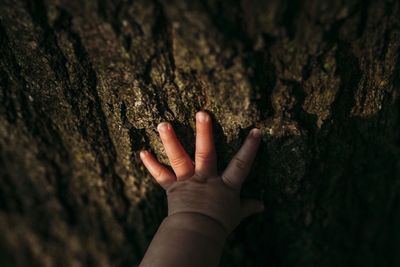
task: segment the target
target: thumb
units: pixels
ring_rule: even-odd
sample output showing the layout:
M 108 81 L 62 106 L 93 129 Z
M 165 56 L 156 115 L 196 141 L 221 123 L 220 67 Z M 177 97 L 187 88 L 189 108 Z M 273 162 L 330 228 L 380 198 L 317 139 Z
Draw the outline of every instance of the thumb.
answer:
M 241 215 L 241 220 L 255 213 L 262 212 L 264 209 L 264 205 L 262 201 L 254 199 L 241 199 L 241 211 L 240 209 Z

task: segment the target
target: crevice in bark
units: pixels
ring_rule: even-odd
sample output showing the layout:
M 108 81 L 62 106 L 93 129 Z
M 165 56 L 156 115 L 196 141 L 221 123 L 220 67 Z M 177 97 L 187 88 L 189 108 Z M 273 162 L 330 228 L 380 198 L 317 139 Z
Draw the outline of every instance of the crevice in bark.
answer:
M 173 54 L 173 41 L 171 29 L 171 24 L 166 15 L 162 4 L 157 0 L 155 2 L 155 6 L 156 20 L 154 26 L 152 30 L 155 37 L 156 42 L 163 45 L 159 48 L 161 53 L 165 53 L 167 58 L 166 63 L 166 75 L 167 79 L 165 83 L 174 81 L 175 77 L 175 60 Z M 161 85 L 164 86 L 165 84 Z
M 2 90 L 2 104 L 5 109 L 4 111 L 7 119 L 11 124 L 15 124 L 17 117 L 17 112 L 15 102 L 14 104 L 15 99 L 14 95 L 15 95 L 10 87 L 9 83 L 10 83 L 9 77 L 6 70 L 0 69 L 0 87 Z M 8 44 L 9 43 L 6 31 L 0 19 L 0 53 L 1 57 L 6 57 L 1 54 L 9 49 Z
M 290 40 L 294 38 L 297 31 L 296 30 L 296 20 L 299 14 L 298 10 L 302 8 L 302 5 L 303 1 L 299 0 L 294 0 L 290 1 L 282 1 L 282 15 L 279 21 L 279 24 L 283 25 Z
M 361 37 L 364 33 L 365 30 L 367 26 L 368 15 L 368 11 L 370 3 L 370 0 L 366 0 L 364 1 L 359 1 L 356 9 L 359 9 L 360 11 L 360 17 L 359 22 L 357 26 L 357 37 Z
M 252 89 L 252 93 L 251 100 L 260 111 L 260 121 L 266 119 L 273 111 L 270 97 L 276 82 L 276 77 L 275 68 L 270 59 L 268 48 L 273 42 L 273 38 L 265 34 L 262 36 L 264 44 L 262 49 L 257 50 L 253 39 L 248 34 L 245 29 L 244 13 L 240 1 L 232 2 L 217 1 L 213 8 L 207 1 L 203 0 L 201 2 L 206 12 L 217 29 L 223 34 L 226 39 L 227 44 L 233 51 L 231 58 L 224 63 L 226 68 L 230 66 L 233 59 L 239 56 L 242 58 L 242 64 L 245 66 L 247 77 Z M 243 51 L 239 53 L 239 47 L 234 43 L 238 42 L 243 45 Z M 227 17 L 225 9 L 229 10 L 228 14 L 233 17 Z
M 399 54 L 397 58 L 394 70 L 392 74 L 391 79 L 393 81 L 393 85 L 395 92 L 396 90 L 398 95 L 399 94 L 400 88 L 400 48 L 398 51 Z M 396 98 L 396 93 L 395 94 L 394 92 L 393 97 Z
M 13 80 L 21 82 L 16 89 L 17 100 L 20 102 L 19 109 L 21 113 L 23 123 L 26 125 L 26 129 L 32 136 L 38 140 L 38 144 L 47 148 L 46 152 L 38 154 L 38 158 L 45 165 L 50 166 L 49 172 L 53 174 L 48 177 L 49 183 L 55 185 L 57 190 L 60 202 L 64 207 L 67 213 L 67 218 L 71 224 L 75 222 L 75 217 L 74 200 L 68 197 L 68 182 L 71 172 L 67 169 L 61 168 L 66 164 L 70 164 L 69 154 L 67 150 L 64 146 L 61 138 L 53 123 L 46 113 L 43 112 L 38 101 L 34 101 L 32 106 L 26 93 L 27 83 L 21 73 L 21 70 L 16 60 L 8 40 L 3 35 L 3 44 L 2 48 L 4 59 L 6 59 L 9 75 L 13 75 Z
M 296 100 L 296 102 L 293 108 L 294 119 L 299 122 L 300 127 L 302 130 L 306 130 L 309 137 L 313 137 L 318 130 L 317 123 L 317 116 L 314 114 L 307 113 L 303 108 L 304 101 L 306 97 L 302 84 L 296 81 L 282 81 L 286 83 L 291 86 L 292 90 L 291 91 Z
M 97 0 L 98 12 L 98 14 L 102 17 L 104 21 L 106 21 L 110 24 L 117 36 L 121 35 L 121 27 L 120 14 L 123 7 L 123 2 L 125 1 L 115 1 Z M 133 1 L 127 1 L 130 3 Z
M 214 2 L 214 6 L 210 5 L 209 1 L 205 0 L 201 0 L 202 5 L 204 9 L 209 16 L 212 22 L 219 31 L 224 34 L 224 36 L 227 40 L 228 43 L 235 43 L 230 41 L 238 40 L 243 44 L 246 50 L 251 49 L 253 44 L 251 39 L 246 32 L 243 27 L 243 12 L 240 6 L 240 0 L 229 1 L 231 2 L 218 1 Z M 228 17 L 228 15 L 232 15 L 232 17 Z M 237 52 L 235 49 L 235 55 Z
M 5 109 L 4 111 L 5 111 L 6 118 L 9 123 L 14 124 L 16 123 L 17 117 L 16 108 L 13 100 L 12 91 L 9 85 L 9 83 L 8 76 L 6 72 L 2 70 L 0 70 L 0 89 L 1 87 L 3 93 L 2 94 L 1 100 L 2 104 Z M 0 34 L 2 34 L 1 31 Z M 2 47 L 1 44 L 0 47 Z
M 0 145 L 0 166 L 3 166 L 0 170 L 0 176 L 2 179 L 2 185 L 0 188 L 0 210 L 7 212 L 12 212 L 16 213 L 23 214 L 24 210 L 24 206 L 20 198 L 13 195 L 18 190 L 10 174 L 12 171 L 8 166 L 7 162 L 11 159 L 9 157 L 9 153 L 5 153 L 6 150 L 1 143 Z
M 343 41 L 339 41 L 337 50 L 336 54 L 337 70 L 341 82 L 339 90 L 337 94 L 336 98 L 332 104 L 332 116 L 334 120 L 347 120 L 350 116 L 351 110 L 355 103 L 354 100 L 354 94 L 359 82 L 361 78 L 361 70 L 359 66 L 359 61 L 357 57 L 351 52 L 351 46 L 347 43 Z
M 86 51 L 78 34 L 72 31 L 70 23 L 71 17 L 65 10 L 60 10 L 60 16 L 57 24 L 61 27 L 59 31 L 63 30 L 68 34 L 73 45 L 76 58 L 79 62 L 81 71 L 78 78 L 79 83 L 73 86 L 70 86 L 67 95 L 72 107 L 76 107 L 75 114 L 80 120 L 80 128 L 84 137 L 89 143 L 98 156 L 99 161 L 102 167 L 101 171 L 103 177 L 108 177 L 116 196 L 121 199 L 125 206 L 124 210 L 126 211 L 130 205 L 124 191 L 124 185 L 122 180 L 115 171 L 114 166 L 116 162 L 116 153 L 114 145 L 110 137 L 107 120 L 101 105 L 101 100 L 97 91 L 97 74 L 93 68 Z M 117 215 L 120 219 L 125 218 L 124 211 Z
M 57 38 L 54 31 L 50 26 L 47 19 L 46 10 L 42 1 L 37 1 L 29 8 L 32 18 L 39 23 L 43 30 L 43 39 L 44 51 L 50 53 L 49 60 L 56 74 L 56 78 L 64 85 L 64 95 L 71 107 L 73 113 L 79 122 L 79 128 L 82 136 L 89 144 L 96 155 L 101 168 L 100 174 L 110 186 L 110 194 L 107 199 L 110 206 L 114 206 L 113 212 L 116 218 L 122 224 L 126 221 L 127 213 L 130 203 L 125 194 L 124 183 L 115 170 L 116 157 L 116 153 L 114 145 L 110 137 L 106 117 L 101 106 L 101 101 L 97 91 L 97 74 L 93 68 L 86 51 L 79 36 L 71 28 L 71 20 L 72 16 L 65 10 L 59 9 L 60 14 L 55 23 L 58 28 L 54 30 L 66 32 L 74 48 L 75 55 L 79 63 L 78 67 L 80 71 L 77 75 L 77 82 L 71 82 L 70 76 L 66 68 L 67 60 L 60 49 L 57 42 Z M 65 188 L 61 192 L 69 192 Z M 36 10 L 41 10 L 37 14 Z
M 267 118 L 272 113 L 273 109 L 270 97 L 277 80 L 275 70 L 275 68 L 270 59 L 270 55 L 266 52 L 262 51 L 253 51 L 244 59 L 244 63 L 247 69 L 249 69 L 248 76 L 249 81 L 252 87 L 252 100 L 260 112 L 260 116 L 259 120 L 263 120 Z

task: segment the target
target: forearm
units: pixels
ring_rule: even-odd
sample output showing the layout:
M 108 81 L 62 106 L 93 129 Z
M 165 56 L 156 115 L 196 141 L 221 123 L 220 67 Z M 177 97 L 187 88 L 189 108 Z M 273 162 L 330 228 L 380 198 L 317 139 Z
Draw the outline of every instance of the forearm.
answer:
M 209 267 L 218 266 L 219 261 L 226 238 L 226 234 L 221 226 L 216 222 L 203 215 L 194 213 L 192 214 L 178 214 L 166 217 L 161 224 L 146 253 L 139 267 L 156 267 L 160 266 L 167 267 L 184 267 L 189 266 L 198 267 Z

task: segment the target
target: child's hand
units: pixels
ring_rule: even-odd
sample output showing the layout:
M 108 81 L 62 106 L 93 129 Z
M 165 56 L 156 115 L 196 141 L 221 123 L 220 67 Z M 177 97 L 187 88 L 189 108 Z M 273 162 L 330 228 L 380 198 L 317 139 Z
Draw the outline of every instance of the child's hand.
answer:
M 213 138 L 211 117 L 205 112 L 197 112 L 196 117 L 196 140 L 195 165 L 185 151 L 176 136 L 172 127 L 169 123 L 159 123 L 158 129 L 168 157 L 175 174 L 157 161 L 153 155 L 146 150 L 139 153 L 144 164 L 151 174 L 166 191 L 168 199 L 168 215 L 183 214 L 202 214 L 220 223 L 229 235 L 244 217 L 263 210 L 263 202 L 256 200 L 240 200 L 240 194 L 241 186 L 249 172 L 261 139 L 260 129 L 253 129 L 247 137 L 243 145 L 231 161 L 223 173 L 219 175 L 217 171 L 217 161 Z

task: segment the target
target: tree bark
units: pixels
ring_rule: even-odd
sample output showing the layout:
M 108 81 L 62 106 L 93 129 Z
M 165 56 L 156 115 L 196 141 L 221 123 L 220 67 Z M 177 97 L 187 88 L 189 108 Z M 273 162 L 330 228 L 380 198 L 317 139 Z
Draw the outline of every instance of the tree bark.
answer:
M 253 169 L 242 191 L 243 196 L 263 199 L 266 205 L 265 213 L 245 220 L 227 241 L 220 266 L 400 266 L 399 246 L 400 240 L 400 9 L 398 1 L 314 1 L 310 0 L 236 1 L 129 0 L 107 1 L 48 0 L 22 1 L 0 0 L 0 266 L 132 266 L 139 263 L 159 224 L 166 214 L 166 195 L 142 166 L 137 153 L 143 148 L 152 150 L 163 163 L 168 163 L 156 131 L 156 125 L 162 121 L 170 121 L 192 157 L 194 152 L 194 113 L 203 108 L 213 116 L 220 171 L 224 168 L 251 128 L 259 127 L 263 134 L 263 141 Z

